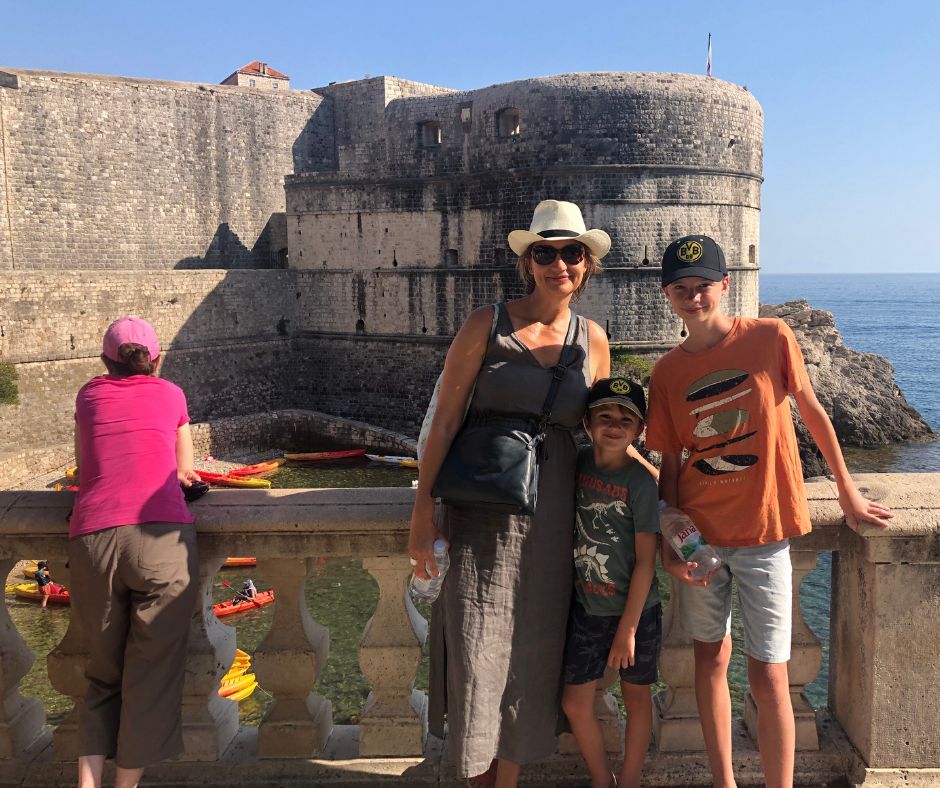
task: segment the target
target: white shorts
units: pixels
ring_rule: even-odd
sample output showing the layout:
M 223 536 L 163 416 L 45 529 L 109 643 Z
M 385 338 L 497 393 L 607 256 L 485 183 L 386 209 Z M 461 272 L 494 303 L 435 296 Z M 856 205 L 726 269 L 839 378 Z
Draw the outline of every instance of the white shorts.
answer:
M 744 628 L 746 654 L 759 661 L 769 663 L 786 663 L 790 657 L 792 625 L 792 571 L 788 539 L 775 543 L 753 547 L 714 548 L 723 563 L 705 587 L 679 583 L 681 622 L 687 634 L 695 640 L 708 643 L 720 641 L 730 633 L 732 577 L 737 581 L 740 611 Z

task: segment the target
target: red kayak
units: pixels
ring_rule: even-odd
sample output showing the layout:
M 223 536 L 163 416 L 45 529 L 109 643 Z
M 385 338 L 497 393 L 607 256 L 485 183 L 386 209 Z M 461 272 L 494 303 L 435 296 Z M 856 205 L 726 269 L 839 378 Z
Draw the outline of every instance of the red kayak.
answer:
M 228 475 L 236 477 L 249 476 L 271 472 L 278 469 L 286 460 L 282 457 L 274 460 L 266 461 L 253 465 L 233 469 L 228 471 Z
M 354 449 L 350 450 L 330 451 L 306 453 L 285 453 L 284 458 L 290 461 L 300 462 L 323 461 L 344 459 L 365 456 L 367 450 L 363 449 Z
M 217 617 L 221 617 L 254 609 L 274 602 L 274 589 L 259 592 L 254 599 L 244 599 L 240 598 L 234 601 L 227 601 L 213 605 L 213 610 Z
M 196 469 L 196 472 L 202 480 L 208 484 L 229 487 L 252 488 L 262 488 L 267 489 L 271 487 L 271 482 L 266 479 L 253 478 L 242 476 L 232 476 L 225 474 L 221 474 L 208 472 Z
M 44 595 L 39 591 L 37 582 L 32 583 L 26 583 L 16 584 L 14 588 L 14 593 L 18 598 L 27 599 L 35 601 L 41 601 Z M 70 593 L 62 586 L 54 584 L 48 597 L 50 603 L 54 603 L 70 605 Z

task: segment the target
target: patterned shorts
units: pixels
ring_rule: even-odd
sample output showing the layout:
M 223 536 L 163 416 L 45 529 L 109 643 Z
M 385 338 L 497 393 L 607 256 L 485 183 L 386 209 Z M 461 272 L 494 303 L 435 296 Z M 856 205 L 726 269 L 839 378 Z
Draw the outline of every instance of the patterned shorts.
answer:
M 620 620 L 619 616 L 595 616 L 586 611 L 575 596 L 570 609 L 564 658 L 564 683 L 572 685 L 584 684 L 601 678 L 605 671 L 609 654 Z M 638 685 L 651 685 L 657 681 L 657 659 L 661 649 L 662 631 L 662 609 L 659 603 L 643 611 L 639 620 L 635 640 L 635 665 L 620 669 L 620 677 L 623 682 Z

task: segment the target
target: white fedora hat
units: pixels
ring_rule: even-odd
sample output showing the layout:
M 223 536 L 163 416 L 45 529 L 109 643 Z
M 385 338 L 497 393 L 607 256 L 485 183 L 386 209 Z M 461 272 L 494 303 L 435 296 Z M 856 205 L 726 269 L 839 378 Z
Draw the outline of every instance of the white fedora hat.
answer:
M 584 244 L 598 259 L 607 254 L 611 245 L 611 238 L 605 231 L 598 229 L 587 230 L 579 207 L 575 203 L 553 200 L 544 200 L 536 206 L 529 230 L 514 230 L 508 236 L 508 242 L 513 252 L 520 256 L 534 243 L 546 240 L 570 240 Z

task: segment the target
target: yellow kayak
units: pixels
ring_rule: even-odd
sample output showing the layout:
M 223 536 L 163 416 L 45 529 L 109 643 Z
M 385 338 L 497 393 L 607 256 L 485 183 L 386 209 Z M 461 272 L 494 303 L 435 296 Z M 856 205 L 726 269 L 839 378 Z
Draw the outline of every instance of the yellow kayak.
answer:
M 254 673 L 246 673 L 226 680 L 223 680 L 218 690 L 218 694 L 223 697 L 230 697 L 245 690 L 252 685 L 258 686 Z
M 395 465 L 407 468 L 418 468 L 418 460 L 410 457 L 385 455 L 366 454 L 367 459 L 376 462 Z
M 229 700 L 238 702 L 247 698 L 257 689 L 258 685 L 256 680 L 246 687 L 225 697 Z

